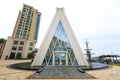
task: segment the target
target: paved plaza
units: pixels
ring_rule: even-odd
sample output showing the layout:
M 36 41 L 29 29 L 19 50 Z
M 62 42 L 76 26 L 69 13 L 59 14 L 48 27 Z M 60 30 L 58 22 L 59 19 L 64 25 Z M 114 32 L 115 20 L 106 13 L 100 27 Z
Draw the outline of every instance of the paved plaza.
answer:
M 36 79 L 34 78 L 39 79 L 64 79 L 62 78 L 67 79 L 92 79 L 95 77 L 92 77 L 92 76 L 88 74 L 83 71 L 81 72 L 77 70 L 81 68 L 77 68 L 72 66 L 48 66 L 46 67 L 45 67 L 39 70 L 34 74 L 29 77 L 31 79 Z M 44 70 L 41 72 L 39 71 Z
M 29 76 L 35 73 L 35 71 L 21 70 L 9 68 L 8 65 L 16 63 L 24 62 L 28 62 L 30 60 L 0 60 L 0 80 L 47 80 L 45 79 L 28 79 Z M 111 67 L 106 69 L 96 70 L 86 71 L 89 75 L 93 76 L 97 79 L 73 79 L 76 80 L 120 80 L 120 67 L 118 66 L 111 66 Z M 59 79 L 61 80 L 70 80 L 72 79 Z M 55 80 L 60 80 L 58 79 L 54 79 Z M 49 80 L 53 80 L 53 79 L 49 79 Z

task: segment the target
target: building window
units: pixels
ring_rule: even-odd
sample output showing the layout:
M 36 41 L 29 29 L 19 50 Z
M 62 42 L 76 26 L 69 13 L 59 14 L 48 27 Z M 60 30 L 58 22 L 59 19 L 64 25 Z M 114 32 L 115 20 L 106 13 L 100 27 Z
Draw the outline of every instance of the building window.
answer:
M 27 28 L 24 29 L 27 30 Z
M 20 41 L 20 45 L 24 45 L 24 41 Z
M 24 36 L 22 36 L 22 39 L 26 39 L 26 37 Z
M 34 49 L 31 47 L 29 47 L 29 51 L 32 51 Z
M 24 17 L 24 14 L 20 15 L 23 17 Z
M 20 33 L 20 30 L 18 28 L 17 33 Z
M 15 54 L 15 52 L 11 52 L 10 55 L 9 59 L 14 59 L 15 57 L 16 52 Z M 6 58 L 7 60 L 7 55 Z
M 18 29 L 19 31 L 21 28 L 21 26 L 19 26 Z
M 14 41 L 14 44 L 17 45 L 18 45 L 18 41 Z
M 33 43 L 31 41 L 30 46 L 33 46 Z
M 21 59 L 22 53 L 20 52 L 18 52 L 16 56 L 16 59 Z
M 19 26 L 22 26 L 22 23 L 19 23 Z
M 24 38 L 26 35 L 27 34 L 23 34 Z
M 32 59 L 33 55 L 32 57 L 32 53 L 28 53 L 28 54 L 27 58 L 30 59 Z
M 23 47 L 19 47 L 18 50 L 21 51 L 23 50 Z
M 17 50 L 17 46 L 13 46 L 12 49 L 13 50 Z
M 24 34 L 27 34 L 27 31 L 24 31 Z
M 22 15 L 21 18 L 24 18 Z
M 19 38 L 19 35 L 16 34 L 15 38 Z

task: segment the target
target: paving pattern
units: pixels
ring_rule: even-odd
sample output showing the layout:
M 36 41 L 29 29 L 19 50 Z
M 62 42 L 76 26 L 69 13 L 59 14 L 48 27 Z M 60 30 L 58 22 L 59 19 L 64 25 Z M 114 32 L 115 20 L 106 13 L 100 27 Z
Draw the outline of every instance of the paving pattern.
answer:
M 0 60 L 0 80 L 47 80 L 45 79 L 28 79 L 29 76 L 35 73 L 35 71 L 20 70 L 7 68 L 8 65 L 21 62 L 26 62 L 26 59 L 25 61 L 23 60 Z M 97 79 L 47 79 L 50 80 L 120 80 L 120 67 L 118 66 L 113 66 L 110 68 L 105 69 L 97 70 L 86 71 L 87 73 L 95 77 Z
M 41 79 L 39 78 L 43 79 L 47 79 L 45 78 L 50 79 L 88 79 L 95 78 L 90 75 L 86 73 L 83 73 L 79 71 L 74 67 L 70 66 L 49 66 L 45 68 L 45 70 L 44 68 L 42 72 L 36 73 L 30 76 L 29 78 L 32 78 Z

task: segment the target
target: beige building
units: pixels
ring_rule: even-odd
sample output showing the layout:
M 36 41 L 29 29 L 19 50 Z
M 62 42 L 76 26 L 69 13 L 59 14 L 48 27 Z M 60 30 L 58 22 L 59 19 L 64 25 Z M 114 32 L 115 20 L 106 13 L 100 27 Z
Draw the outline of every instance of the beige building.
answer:
M 22 12 L 20 9 L 18 16 L 15 26 L 14 30 L 11 37 L 10 35 L 7 40 L 5 48 L 1 59 L 9 59 L 22 58 L 26 58 L 28 57 L 28 53 L 29 55 L 34 49 L 37 41 L 39 26 L 41 14 L 37 9 L 35 9 L 31 6 L 24 4 L 22 10 Z

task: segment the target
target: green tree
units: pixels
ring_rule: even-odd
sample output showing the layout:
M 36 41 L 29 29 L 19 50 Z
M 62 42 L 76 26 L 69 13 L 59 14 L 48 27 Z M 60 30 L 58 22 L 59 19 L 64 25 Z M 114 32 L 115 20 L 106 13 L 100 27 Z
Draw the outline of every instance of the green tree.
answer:
M 5 39 L 1 38 L 0 39 L 0 43 L 5 43 L 7 41 Z

